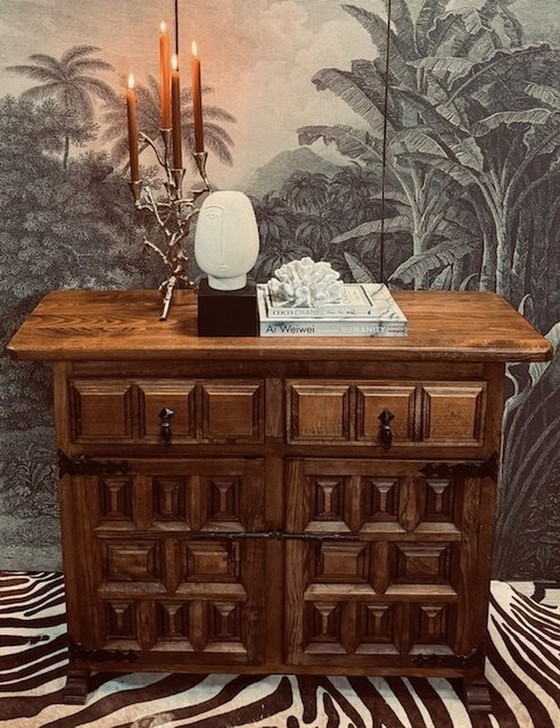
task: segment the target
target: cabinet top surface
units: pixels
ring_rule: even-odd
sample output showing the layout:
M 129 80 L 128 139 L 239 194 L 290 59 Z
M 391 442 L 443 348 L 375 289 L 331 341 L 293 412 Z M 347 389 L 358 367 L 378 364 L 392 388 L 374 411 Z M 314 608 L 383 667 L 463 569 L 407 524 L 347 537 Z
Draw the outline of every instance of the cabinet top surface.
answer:
M 407 291 L 392 292 L 409 321 L 409 335 L 402 337 L 310 338 L 242 337 L 198 337 L 196 329 L 196 294 L 192 291 L 175 291 L 168 321 L 160 321 L 161 297 L 159 291 L 104 291 L 70 290 L 47 293 L 7 345 L 12 358 L 57 361 L 82 360 L 173 359 L 272 360 L 320 360 L 421 361 L 542 361 L 551 358 L 551 345 L 502 298 L 492 292 Z

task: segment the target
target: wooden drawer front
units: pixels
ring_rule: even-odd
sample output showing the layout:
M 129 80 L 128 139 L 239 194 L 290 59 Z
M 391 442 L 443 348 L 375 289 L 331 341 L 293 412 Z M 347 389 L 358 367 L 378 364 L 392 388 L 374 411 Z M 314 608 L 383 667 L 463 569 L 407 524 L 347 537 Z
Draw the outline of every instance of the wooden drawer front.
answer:
M 191 381 L 178 380 L 170 381 L 159 381 L 141 381 L 137 382 L 139 402 L 139 437 L 148 442 L 158 444 L 162 443 L 161 434 L 162 420 L 159 415 L 165 407 L 172 410 L 171 426 L 174 442 L 183 442 L 196 439 L 195 400 L 195 383 Z
M 264 436 L 264 388 L 262 382 L 248 381 L 215 381 L 201 383 L 201 439 L 210 442 L 225 442 L 248 443 L 263 442 Z
M 473 446 L 482 444 L 484 433 L 484 420 L 486 401 L 486 382 L 455 382 L 453 383 L 435 383 L 427 384 L 422 387 L 422 441 L 431 445 L 466 445 Z
M 161 412 L 166 407 L 173 412 L 169 422 L 172 435 L 170 445 L 200 442 L 249 444 L 264 442 L 264 416 L 265 408 L 263 380 L 224 380 L 140 379 L 98 379 L 70 379 L 70 427 L 72 440 L 79 443 L 131 442 L 158 445 L 163 445 Z
M 390 423 L 393 436 L 392 445 L 408 443 L 412 441 L 414 434 L 415 408 L 415 397 L 416 387 L 412 385 L 394 385 L 372 384 L 356 386 L 357 426 L 356 438 L 360 441 L 378 445 L 380 437 L 380 414 L 386 410 L 394 416 Z
M 79 442 L 112 441 L 130 441 L 133 437 L 132 395 L 132 386 L 128 381 L 106 379 L 102 380 L 97 379 L 87 380 L 70 381 L 71 430 L 73 439 Z
M 288 432 L 288 441 L 292 443 L 320 443 L 349 442 L 354 436 L 351 414 L 351 388 L 349 384 L 341 383 L 318 383 L 288 382 L 287 386 L 288 404 L 287 408 L 288 418 L 287 424 Z

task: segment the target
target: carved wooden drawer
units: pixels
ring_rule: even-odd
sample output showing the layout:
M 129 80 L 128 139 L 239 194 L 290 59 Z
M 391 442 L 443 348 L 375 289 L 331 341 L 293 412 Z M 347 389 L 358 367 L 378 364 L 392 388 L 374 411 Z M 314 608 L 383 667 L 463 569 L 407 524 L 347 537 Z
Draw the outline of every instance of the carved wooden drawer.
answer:
M 139 379 L 84 378 L 69 380 L 70 421 L 71 439 L 77 443 L 142 443 L 156 445 L 162 444 L 162 419 L 160 414 L 165 407 L 172 411 L 170 421 L 172 443 L 231 443 L 246 444 L 264 442 L 264 380 L 202 380 L 145 378 Z
M 487 391 L 487 383 L 483 381 L 425 382 L 403 381 L 372 381 L 356 382 L 340 380 L 288 380 L 286 384 L 287 439 L 291 444 L 361 444 L 382 448 L 382 413 L 390 413 L 391 448 L 414 445 L 461 446 L 477 447 L 483 444 Z

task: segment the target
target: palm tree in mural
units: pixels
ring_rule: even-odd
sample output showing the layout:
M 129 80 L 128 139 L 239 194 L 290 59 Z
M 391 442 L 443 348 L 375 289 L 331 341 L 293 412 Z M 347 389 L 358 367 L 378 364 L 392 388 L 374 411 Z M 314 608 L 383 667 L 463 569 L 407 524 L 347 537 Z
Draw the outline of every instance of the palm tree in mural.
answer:
M 312 79 L 319 90 L 329 89 L 347 103 L 368 125 L 366 130 L 348 125 L 303 127 L 299 132 L 300 144 L 310 144 L 319 139 L 336 145 L 340 152 L 367 167 L 379 162 L 383 155 L 383 136 L 386 132 L 389 192 L 395 205 L 395 217 L 385 223 L 411 232 L 413 243 L 412 256 L 393 273 L 393 278 L 419 286 L 436 271 L 452 273 L 466 256 L 478 255 L 481 261 L 481 288 L 495 287 L 507 295 L 509 288 L 507 266 L 513 255 L 507 244 L 508 216 L 522 190 L 534 160 L 549 151 L 554 143 L 554 111 L 549 107 L 535 104 L 535 85 L 541 85 L 560 55 L 546 46 L 523 48 L 521 27 L 509 9 L 509 0 L 487 0 L 483 7 L 446 13 L 447 0 L 424 0 L 415 23 L 405 0 L 392 0 L 391 30 L 379 15 L 348 4 L 342 7 L 367 30 L 380 55 L 372 61 L 355 60 L 349 72 L 333 68 L 320 70 Z M 508 153 L 494 144 L 506 128 L 515 140 Z M 369 227 L 359 224 L 354 237 L 378 234 L 380 225 L 374 220 Z M 384 99 L 385 57 L 389 58 L 388 96 Z M 334 245 L 353 239 L 352 230 L 332 241 Z M 447 280 L 458 282 L 455 275 L 447 275 Z M 522 79 L 526 89 L 519 88 Z
M 295 210 L 311 212 L 317 212 L 326 204 L 330 182 L 329 177 L 324 174 L 305 171 L 298 171 L 291 175 L 291 177 L 283 184 L 281 192 L 282 198 Z
M 205 102 L 203 106 L 205 147 L 216 155 L 219 161 L 228 165 L 234 164 L 230 148 L 235 144 L 223 124 L 236 122 L 235 117 L 222 108 Z M 146 84 L 137 85 L 137 108 L 139 128 L 145 134 L 162 150 L 163 146 L 160 130 L 160 84 L 153 76 L 149 76 Z M 128 163 L 128 143 L 126 113 L 126 106 L 123 102 L 109 106 L 104 115 L 104 120 L 107 126 L 101 138 L 112 143 L 111 156 L 118 163 Z M 191 89 L 182 88 L 181 93 L 182 119 L 182 135 L 186 148 L 194 149 L 194 125 Z M 211 86 L 203 86 L 201 90 L 203 97 L 213 93 Z M 148 145 L 144 140 L 139 147 L 142 152 Z M 194 170 L 194 157 L 190 161 Z
M 40 83 L 23 92 L 22 97 L 28 97 L 39 102 L 52 97 L 60 104 L 67 119 L 62 160 L 63 169 L 67 169 L 71 141 L 81 143 L 88 138 L 87 130 L 90 126 L 89 139 L 95 114 L 94 109 L 94 99 L 99 98 L 106 102 L 115 102 L 116 96 L 112 88 L 104 81 L 96 77 L 97 72 L 114 70 L 111 64 L 91 54 L 97 53 L 100 49 L 90 45 L 75 45 L 65 51 L 59 59 L 45 54 L 32 54 L 28 58 L 31 63 L 22 65 L 8 66 L 7 70 L 26 76 Z
M 261 199 L 253 199 L 252 201 L 258 225 L 260 242 L 260 253 L 254 269 L 256 279 L 264 281 L 268 280 L 276 269 L 291 260 L 314 254 L 310 246 L 296 242 L 296 232 L 299 225 L 305 217 L 305 213 L 298 213 L 276 192 L 266 193 Z

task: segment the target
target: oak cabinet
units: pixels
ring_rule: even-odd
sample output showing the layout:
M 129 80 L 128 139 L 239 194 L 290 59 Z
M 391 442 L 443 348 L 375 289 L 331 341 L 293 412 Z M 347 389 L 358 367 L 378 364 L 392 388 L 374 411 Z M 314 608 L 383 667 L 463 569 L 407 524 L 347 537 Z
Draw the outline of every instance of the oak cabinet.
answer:
M 483 678 L 485 633 L 491 566 L 505 361 L 544 360 L 550 356 L 550 345 L 497 295 L 406 291 L 395 295 L 410 322 L 408 337 L 375 339 L 217 339 L 196 337 L 195 294 L 178 290 L 171 319 L 160 323 L 158 293 L 65 291 L 48 294 L 8 345 L 12 357 L 53 362 L 63 545 L 71 658 L 65 700 L 79 703 L 87 698 L 89 671 L 169 671 L 443 676 L 462 678 L 470 710 L 490 710 L 489 697 Z

